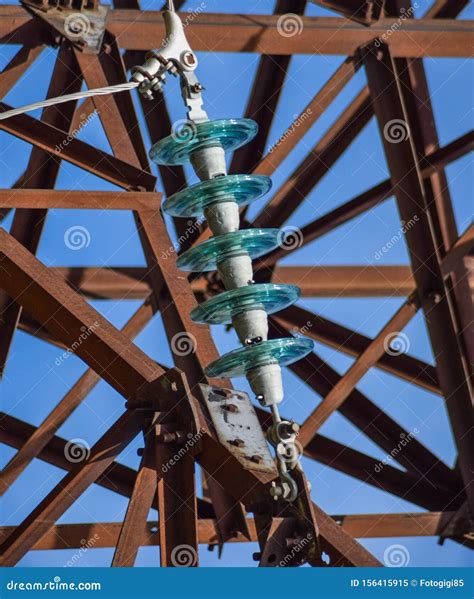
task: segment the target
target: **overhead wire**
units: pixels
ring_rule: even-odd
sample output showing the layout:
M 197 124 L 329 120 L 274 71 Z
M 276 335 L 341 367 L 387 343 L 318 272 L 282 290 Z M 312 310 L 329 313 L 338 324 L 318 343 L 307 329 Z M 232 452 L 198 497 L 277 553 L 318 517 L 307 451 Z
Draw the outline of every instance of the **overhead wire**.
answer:
M 92 89 L 70 94 L 63 95 L 55 98 L 51 98 L 24 106 L 5 111 L 0 114 L 0 120 L 7 119 L 20 114 L 33 111 L 37 109 L 55 105 L 75 100 L 102 95 L 118 93 L 131 90 L 139 86 L 139 82 L 128 82 L 110 86 Z

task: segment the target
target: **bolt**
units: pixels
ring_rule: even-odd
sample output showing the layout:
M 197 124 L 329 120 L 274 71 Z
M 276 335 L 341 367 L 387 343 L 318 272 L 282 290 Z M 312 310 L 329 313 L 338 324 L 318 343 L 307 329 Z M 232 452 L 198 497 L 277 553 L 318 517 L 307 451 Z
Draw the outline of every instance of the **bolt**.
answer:
M 228 442 L 230 443 L 230 444 L 236 447 L 241 448 L 245 446 L 245 442 L 241 439 L 238 438 Z
M 263 461 L 262 457 L 258 455 L 254 455 L 252 456 L 251 456 L 250 460 L 255 463 L 258 464 L 262 463 Z
M 245 339 L 245 345 L 249 346 L 252 345 L 262 342 L 262 338 L 261 336 L 257 336 L 253 338 L 249 338 Z
M 273 480 L 271 484 L 270 494 L 276 502 L 280 497 L 284 496 L 284 491 L 282 487 L 277 485 Z
M 228 404 L 222 406 L 224 410 L 229 411 L 227 412 L 235 413 L 239 411 L 237 406 L 233 404 Z
M 442 298 L 441 294 L 436 292 L 431 292 L 428 294 L 428 298 L 435 304 L 441 303 L 440 302 Z
M 261 552 L 254 552 L 252 555 L 252 559 L 255 561 L 260 561 L 262 555 Z
M 202 85 L 199 83 L 197 83 L 192 86 L 192 90 L 194 93 L 198 93 L 202 91 L 204 89 Z
M 168 444 L 171 443 L 175 443 L 179 441 L 183 438 L 183 433 L 179 432 L 181 431 L 177 431 L 175 432 L 165 432 L 157 435 L 156 440 L 160 443 Z
M 188 51 L 187 51 L 182 54 L 181 59 L 182 62 L 185 66 L 190 67 L 194 67 L 196 64 L 196 58 L 192 52 Z

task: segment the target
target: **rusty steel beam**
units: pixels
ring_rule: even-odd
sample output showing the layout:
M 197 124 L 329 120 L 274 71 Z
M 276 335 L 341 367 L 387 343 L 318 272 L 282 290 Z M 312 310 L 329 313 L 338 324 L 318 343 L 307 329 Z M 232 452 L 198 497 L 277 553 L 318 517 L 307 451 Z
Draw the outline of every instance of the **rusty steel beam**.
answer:
M 331 518 L 337 522 L 345 532 L 356 538 L 424 537 L 429 536 L 439 536 L 446 523 L 452 519 L 455 513 L 451 511 L 435 511 L 423 513 L 416 512 L 410 513 L 341 515 L 332 515 Z M 114 522 L 66 524 L 54 525 L 31 550 L 79 549 L 84 547 L 84 539 L 88 540 L 89 549 L 114 547 L 118 541 L 121 524 Z M 200 544 L 212 545 L 217 543 L 217 533 L 213 519 L 198 519 L 198 536 Z M 158 521 L 148 521 L 143 528 L 140 539 L 140 546 L 159 546 L 159 537 L 157 533 Z M 250 541 L 257 541 L 255 522 L 252 518 L 248 518 L 247 523 L 250 533 Z M 470 531 L 460 523 L 456 523 L 452 536 L 461 536 Z M 0 530 L 0 543 L 14 530 L 14 526 L 2 526 Z M 249 542 L 245 537 L 239 536 L 229 540 L 234 543 Z
M 474 431 L 472 413 L 472 390 L 470 385 L 469 368 L 464 357 L 458 318 L 453 309 L 453 295 L 444 280 L 441 268 L 440 241 L 433 226 L 436 209 L 433 198 L 426 193 L 420 173 L 414 142 L 409 134 L 401 143 L 391 144 L 383 137 L 383 144 L 392 180 L 396 189 L 396 197 L 401 219 L 406 222 L 417 217 L 416 226 L 405 232 L 418 294 L 422 306 L 436 361 L 440 385 L 443 391 L 459 456 L 459 463 L 472 512 L 474 510 L 474 494 L 471 479 L 474 468 Z M 394 119 L 410 123 L 401 89 L 400 76 L 392 55 L 388 47 L 382 44 L 379 48 L 367 47 L 364 59 L 368 80 L 374 102 L 374 108 L 381 132 Z
M 458 22 L 444 18 L 443 23 L 428 19 L 422 21 L 406 20 L 400 25 L 399 19 L 380 19 L 369 28 L 342 18 L 324 17 L 301 17 L 302 28 L 299 35 L 288 38 L 281 36 L 277 27 L 278 15 L 245 15 L 204 13 L 195 19 L 187 34 L 190 45 L 197 51 L 230 52 L 252 52 L 272 55 L 319 54 L 352 55 L 357 48 L 384 34 L 388 30 L 393 30 L 390 41 L 394 56 L 415 57 L 437 56 L 441 57 L 472 56 L 470 25 L 469 21 Z M 110 11 L 107 25 L 110 33 L 120 40 L 121 47 L 130 50 L 144 50 L 160 47 L 165 35 L 165 29 L 160 11 L 144 11 L 119 9 Z M 2 5 L 0 9 L 0 39 L 2 43 L 34 45 L 53 42 L 52 36 L 47 27 L 34 27 L 33 17 L 21 7 L 14 5 Z
M 53 437 L 55 433 L 80 404 L 84 399 L 100 381 L 101 377 L 94 370 L 90 369 L 84 373 L 49 414 L 35 431 L 6 465 L 0 473 L 0 495 L 4 494 L 12 484 L 31 462 L 40 453 Z M 148 324 L 154 313 L 150 302 L 147 301 L 135 312 L 122 329 L 123 334 L 132 339 Z
M 387 459 L 383 462 L 365 454 L 343 445 L 321 435 L 317 434 L 304 450 L 304 455 L 366 484 L 419 506 L 431 510 L 442 510 L 449 506 L 456 509 L 462 501 L 462 496 L 457 498 L 455 493 L 440 483 L 425 479 L 423 472 L 402 471 L 390 465 Z M 391 453 L 386 455 L 391 457 Z
M 141 94 L 139 94 L 139 99 L 150 139 L 153 143 L 169 135 L 172 130 L 173 123 L 172 123 L 167 109 L 164 95 L 160 92 L 157 92 L 157 97 L 154 101 L 150 101 Z M 158 165 L 158 169 L 165 196 L 169 197 L 184 188 L 187 184 L 186 178 L 183 166 L 179 165 L 172 166 Z M 194 231 L 198 232 L 199 228 L 190 227 L 187 220 L 180 218 L 173 218 L 173 222 L 181 248 L 185 249 L 192 243 Z M 135 65 L 139 65 L 145 63 L 146 52 L 131 51 L 133 52 L 125 52 L 124 59 L 127 69 L 131 69 Z
M 19 50 L 6 66 L 0 74 L 0 97 L 5 97 L 18 81 L 32 65 L 39 56 L 44 48 L 45 47 L 40 45 L 35 47 L 23 46 Z
M 419 309 L 414 297 L 410 297 L 387 323 L 336 384 L 304 422 L 299 432 L 298 439 L 302 446 L 306 446 L 325 421 L 338 409 L 347 398 L 360 380 L 377 362 L 387 350 L 387 340 L 396 335 L 404 329 Z
M 88 191 L 56 190 L 40 188 L 38 189 L 0 189 L 0 206 L 18 209 L 66 209 L 107 210 L 138 210 L 143 209 L 160 210 L 162 194 L 154 192 L 130 192 L 126 193 L 111 191 Z
M 401 94 L 408 113 L 408 125 L 418 160 L 439 146 L 439 142 L 425 69 L 421 59 L 408 60 L 399 58 L 394 61 L 400 77 Z M 424 178 L 424 189 L 428 204 L 432 205 L 431 219 L 441 256 L 444 256 L 458 239 L 458 232 L 447 177 L 442 169 Z M 461 261 L 451 274 L 449 284 L 452 288 L 452 299 L 456 304 L 456 311 L 459 319 L 460 339 L 466 359 L 470 362 L 470 374 L 474 375 L 474 323 L 472 317 L 472 300 L 465 266 Z M 411 5 L 409 0 L 389 0 L 387 7 L 388 12 L 394 16 L 405 14 Z M 451 11 L 456 7 L 460 11 L 464 5 L 462 1 L 451 4 Z
M 157 480 L 156 463 L 154 457 L 154 448 L 147 443 L 145 447 L 144 452 L 124 519 L 117 541 L 112 563 L 112 567 L 132 567 L 135 562 L 144 532 L 146 528 L 148 515 L 153 503 L 156 491 Z
M 138 389 L 159 377 L 164 372 L 161 368 L 89 305 L 63 281 L 60 276 L 50 271 L 18 242 L 5 231 L 0 229 L 0 286 L 11 297 L 25 308 L 39 323 L 44 325 L 53 335 L 63 342 L 120 393 L 126 397 L 135 394 Z
M 316 266 L 307 265 L 303 266 L 277 266 L 273 272 L 272 281 L 276 283 L 297 284 L 301 289 L 303 297 L 405 297 L 411 294 L 415 288 L 411 269 L 406 266 Z
M 352 78 L 360 66 L 352 57 L 348 57 L 340 66 L 317 93 L 289 127 L 257 165 L 254 170 L 254 174 L 272 175 L 286 157 L 309 130 L 316 121 L 324 112 Z
M 149 171 L 148 158 L 141 137 L 139 128 L 135 128 L 132 123 L 136 122 L 136 116 L 133 103 L 128 99 L 130 94 L 124 94 L 99 95 L 92 98 L 100 119 L 103 125 L 105 133 L 115 157 L 138 168 Z M 123 77 L 118 76 L 116 65 L 110 63 L 116 60 L 122 60 L 116 46 L 115 40 L 109 40 L 106 53 L 103 48 L 99 55 L 86 54 L 76 49 L 75 53 L 85 81 L 90 89 L 126 82 L 125 69 L 121 69 Z M 133 111 L 126 117 L 127 110 Z M 112 57 L 112 48 L 116 50 Z
M 271 279 L 274 283 L 299 285 L 302 298 L 321 297 L 407 297 L 416 289 L 410 267 L 402 265 L 394 266 L 319 266 L 305 265 L 303 266 L 276 266 Z M 151 290 L 148 280 L 147 269 L 139 267 L 53 267 L 51 271 L 56 272 L 81 294 L 92 299 L 145 299 Z M 208 282 L 201 278 L 191 281 L 191 287 L 195 294 L 208 294 Z M 446 268 L 443 260 L 443 268 L 449 269 L 450 253 L 446 258 Z M 471 287 L 474 287 L 473 274 L 470 278 Z M 474 268 L 469 266 L 471 273 L 474 272 Z
M 264 227 L 268 226 L 279 227 L 284 223 L 305 198 L 311 190 L 331 168 L 340 156 L 349 146 L 367 124 L 373 115 L 371 108 L 371 101 L 369 91 L 364 89 L 350 104 L 292 173 L 286 182 L 280 187 L 253 222 L 251 226 L 256 227 Z
M 137 474 L 135 470 L 115 461 L 105 471 L 94 483 L 99 486 L 125 497 L 131 497 Z M 37 428 L 30 424 L 4 413 L 0 412 L 0 442 L 18 450 L 35 434 Z M 37 458 L 68 472 L 74 469 L 76 465 L 67 459 L 67 453 L 68 441 L 55 434 L 40 452 Z M 200 517 L 215 518 L 211 503 L 198 497 L 198 510 Z M 156 499 L 153 508 L 158 508 Z
M 82 83 L 82 78 L 73 54 L 69 47 L 63 46 L 59 50 L 47 93 L 47 98 L 52 98 L 65 93 L 72 93 L 80 91 Z M 34 147 L 31 152 L 24 178 L 20 184 L 25 188 L 54 188 L 60 165 L 60 159 L 55 159 L 40 148 Z M 19 209 L 15 212 L 10 231 L 11 235 L 32 252 L 36 253 L 41 237 L 47 213 L 44 209 L 26 210 Z M 0 292 L 0 377 L 4 373 L 10 348 L 21 312 L 21 307 L 10 299 L 4 292 Z M 47 125 L 56 127 L 69 131 L 77 102 L 73 101 L 64 107 L 50 106 L 45 108 L 42 112 L 42 121 Z
M 374 404 L 355 387 L 347 398 L 338 408 L 339 412 L 390 455 L 394 447 L 398 446 L 401 438 L 407 437 L 409 433 L 388 415 Z M 427 475 L 432 484 L 436 484 L 441 488 L 451 488 L 461 490 L 458 473 L 453 471 L 411 435 L 410 443 L 401 448 L 397 454 L 396 459 L 404 468 L 418 475 Z M 322 397 L 326 397 L 342 378 L 332 367 L 321 359 L 316 353 L 312 352 L 305 358 L 289 366 L 290 370 Z M 281 329 L 271 316 L 269 323 L 271 333 L 277 336 L 288 335 L 287 331 Z
M 230 173 L 245 173 L 253 171 L 256 165 L 264 155 L 270 130 L 283 88 L 288 70 L 290 66 L 291 56 L 271 55 L 263 55 L 260 59 L 245 112 L 245 117 L 253 119 L 259 124 L 258 133 L 251 142 L 234 153 L 229 170 Z M 274 10 L 277 15 L 289 13 L 293 15 L 300 15 L 304 13 L 307 2 L 306 0 L 278 0 Z
M 406 266 L 326 266 L 322 267 L 307 265 L 303 266 L 275 266 L 271 281 L 278 283 L 299 285 L 302 297 L 407 297 L 416 289 L 410 267 Z M 52 271 L 57 272 L 77 291 L 89 298 L 101 299 L 145 299 L 150 292 L 147 269 L 139 267 L 53 267 Z M 192 280 L 191 287 L 196 294 L 208 294 L 208 282 L 204 279 Z M 474 287 L 472 273 L 470 279 L 471 287 Z M 445 268 L 449 268 L 448 260 Z M 470 272 L 474 270 L 470 265 Z
M 97 442 L 91 450 L 89 458 L 65 476 L 57 486 L 53 489 L 0 546 L 0 566 L 14 566 L 42 537 L 85 490 L 97 480 L 141 430 L 143 425 L 143 416 L 138 412 L 125 412 L 114 424 Z
M 373 340 L 356 331 L 312 313 L 298 306 L 294 305 L 272 316 L 276 323 L 290 331 L 301 332 L 305 336 L 328 345 L 337 350 L 358 358 L 367 349 Z M 379 359 L 375 366 L 381 369 L 429 391 L 440 395 L 441 391 L 437 380 L 436 369 L 432 366 L 412 356 L 402 353 L 392 355 L 385 353 Z
M 366 25 L 370 25 L 375 21 L 379 20 L 383 13 L 384 0 L 313 0 L 311 1 L 325 8 L 342 14 L 347 18 Z
M 439 509 L 453 501 L 447 491 L 438 487 L 435 494 L 431 484 L 409 472 L 403 472 L 391 466 L 318 434 L 304 450 L 306 456 L 365 483 L 429 509 Z M 95 483 L 100 486 L 126 497 L 131 497 L 137 472 L 115 461 Z M 24 442 L 34 435 L 36 427 L 8 415 L 0 413 L 0 442 L 20 450 Z M 38 458 L 69 472 L 75 465 L 68 461 L 66 457 L 67 441 L 55 435 L 38 455 Z M 201 517 L 211 517 L 215 519 L 215 515 L 209 502 L 198 499 L 198 510 Z M 259 415 L 265 428 L 269 425 L 267 412 L 260 410 Z M 234 536 L 227 540 L 232 541 Z M 156 501 L 154 507 L 158 507 Z M 221 536 L 217 539 L 221 542 Z
M 198 538 L 194 459 L 189 450 L 176 460 L 178 446 L 168 443 L 158 442 L 158 436 L 154 444 L 155 460 L 158 476 L 157 492 L 158 498 L 160 552 L 160 567 L 179 567 L 184 563 L 190 567 L 198 567 Z
M 415 57 L 432 56 L 472 56 L 470 24 L 446 20 L 442 24 L 430 21 L 412 23 L 407 20 L 400 25 L 398 19 L 382 19 L 372 25 L 370 29 L 344 19 L 327 17 L 301 17 L 302 28 L 299 35 L 288 38 L 281 36 L 277 27 L 278 15 L 244 15 L 204 13 L 194 20 L 187 34 L 190 45 L 197 51 L 230 52 L 242 51 L 276 55 L 305 54 L 326 54 L 351 55 L 358 47 L 383 34 L 391 28 L 395 31 L 389 39 L 395 55 Z M 165 33 L 161 13 L 154 11 L 115 10 L 111 12 L 108 22 L 108 30 L 120 40 L 121 46 L 126 49 L 143 50 L 160 46 Z M 432 42 L 436 35 L 436 43 Z
M 327 213 L 301 228 L 300 238 L 303 242 L 293 249 L 278 248 L 259 261 L 259 268 L 265 268 L 271 266 L 281 258 L 326 234 L 385 201 L 394 195 L 394 188 L 389 178 Z M 463 156 L 474 148 L 474 132 L 471 131 L 443 147 L 436 150 L 421 159 L 420 164 L 423 177 L 429 177 L 450 163 Z
M 463 10 L 465 6 L 469 4 L 469 0 L 435 0 L 424 15 L 424 17 L 429 19 L 431 18 L 452 19 L 457 17 L 459 13 Z
M 146 268 L 140 267 L 104 267 L 56 267 L 51 270 L 57 273 L 75 290 L 88 298 L 101 299 L 142 299 L 148 297 L 151 291 L 148 281 L 148 273 Z
M 443 259 L 441 263 L 441 268 L 444 275 L 445 276 L 458 268 L 461 261 L 465 259 L 469 260 L 467 254 L 473 250 L 474 246 L 474 226 L 472 223 L 457 240 Z M 467 269 L 469 272 L 470 268 Z
M 76 138 L 71 139 L 67 145 L 63 144 L 68 137 L 68 133 L 60 129 L 26 115 L 22 114 L 0 121 L 0 128 L 25 141 L 32 144 L 50 154 L 56 156 L 114 184 L 127 190 L 134 191 L 141 190 L 154 191 L 156 179 L 149 173 L 120 160 Z M 4 112 L 12 107 L 0 102 L 0 111 Z
M 207 382 L 204 372 L 204 367 L 216 359 L 219 355 L 208 328 L 197 325 L 190 319 L 190 313 L 197 303 L 186 275 L 180 272 L 176 266 L 176 256 L 164 222 L 160 214 L 150 211 L 142 211 L 137 218 L 137 222 L 146 254 L 149 258 L 148 267 L 157 305 L 162 317 L 167 337 L 172 350 L 174 363 L 186 373 L 192 392 L 200 382 Z M 209 490 L 214 504 L 222 539 L 230 538 L 236 530 L 246 536 L 245 515 L 241 506 L 225 493 L 217 483 L 209 479 Z M 231 383 L 227 380 L 221 380 L 214 383 L 230 389 Z M 179 351 L 181 344 L 189 345 L 189 351 Z

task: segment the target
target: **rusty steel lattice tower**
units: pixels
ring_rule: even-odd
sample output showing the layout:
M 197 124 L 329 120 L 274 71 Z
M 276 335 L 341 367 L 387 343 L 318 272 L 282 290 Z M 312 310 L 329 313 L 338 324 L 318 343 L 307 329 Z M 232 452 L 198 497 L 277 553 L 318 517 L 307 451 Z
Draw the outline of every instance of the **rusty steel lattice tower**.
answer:
M 280 228 L 375 114 L 391 177 L 303 227 L 301 241 L 305 245 L 394 196 L 402 222 L 416 218 L 416 227 L 404 229 L 411 267 L 281 267 L 277 262 L 286 252 L 279 248 L 255 263 L 257 282 L 293 283 L 301 287 L 303 298 L 319 295 L 406 296 L 407 300 L 373 340 L 295 305 L 270 317 L 270 334 L 278 338 L 309 323 L 305 335 L 356 358 L 342 377 L 314 352 L 289 368 L 323 399 L 300 428 L 298 439 L 305 456 L 426 509 L 420 513 L 330 517 L 312 501 L 303 471 L 294 470 L 300 495 L 294 504 L 272 498 L 269 491 L 278 474 L 264 439 L 271 415 L 261 408 L 253 408 L 247 395 L 233 390 L 228 380 L 205 379 L 204 368 L 219 356 L 208 329 L 189 319 L 198 302 L 223 290 L 220 277 L 184 277 L 177 269 L 171 242 L 159 209 L 161 203 L 130 92 L 44 108 L 40 119 L 23 114 L 0 121 L 0 128 L 33 146 L 27 169 L 11 189 L 0 190 L 2 216 L 15 209 L 10 233 L 0 228 L 0 361 L 4 370 L 16 328 L 75 353 L 90 367 L 38 427 L 1 412 L 0 442 L 18 450 L 0 474 L 3 494 L 36 457 L 67 471 L 63 479 L 17 527 L 1 527 L 1 565 L 15 565 L 29 550 L 76 548 L 94 529 L 94 524 L 57 524 L 57 520 L 94 483 L 130 499 L 122 524 L 102 522 L 97 547 L 115 547 L 112 566 L 133 566 L 140 546 L 160 544 L 161 566 L 174 566 L 182 558 L 197 566 L 197 544 L 258 541 L 260 565 L 324 565 L 323 552 L 334 566 L 368 566 L 381 565 L 355 538 L 434 535 L 472 544 L 474 460 L 470 371 L 474 356 L 469 268 L 474 240 L 473 226 L 459 235 L 443 167 L 472 150 L 473 132 L 439 148 L 422 57 L 472 57 L 471 22 L 456 20 L 467 0 L 435 0 L 422 19 L 411 18 L 410 0 L 322 0 L 317 3 L 344 15 L 340 17 L 304 17 L 305 0 L 277 0 L 275 15 L 197 14 L 185 33 L 195 51 L 250 52 L 262 54 L 245 113 L 260 124 L 256 137 L 233 155 L 230 171 L 271 176 L 357 72 L 364 68 L 368 83 L 275 194 L 250 226 Z M 127 70 L 144 61 L 145 51 L 161 46 L 164 30 L 161 12 L 140 10 L 137 0 L 115 0 L 112 8 L 95 0 L 26 0 L 19 5 L 0 5 L 1 42 L 21 47 L 0 75 L 2 99 L 49 45 L 59 49 L 47 97 L 80 91 L 84 81 L 90 89 L 128 81 Z M 455 468 L 450 468 L 415 438 L 405 445 L 395 458 L 403 470 L 388 465 L 374 478 L 375 459 L 318 433 L 320 426 L 337 410 L 388 453 L 407 432 L 356 388 L 358 381 L 374 366 L 444 398 L 458 454 Z M 48 208 L 107 209 L 132 210 L 147 263 L 147 268 L 47 268 L 35 257 Z M 268 154 L 264 150 L 292 54 L 335 54 L 348 56 L 299 116 Z M 95 444 L 86 460 L 73 464 L 63 456 L 68 441 L 55 433 L 102 378 L 126 399 L 126 411 Z M 159 311 L 170 343 L 180 333 L 195 341 L 194 352 L 175 352 L 175 367 L 170 369 L 149 358 L 132 341 Z M 409 355 L 386 353 L 386 338 L 402 330 L 420 309 L 423 313 L 437 365 L 432 366 Z M 60 191 L 53 189 L 63 160 L 122 188 L 123 192 Z M 141 298 L 143 304 L 120 331 L 86 302 L 91 298 Z M 68 134 L 96 110 L 114 154 L 108 154 Z M 169 134 L 172 125 L 164 103 L 141 99 L 150 138 L 155 142 Z M 141 433 L 145 443 L 138 472 L 116 461 L 123 449 Z M 164 193 L 168 197 L 186 186 L 184 169 L 159 167 Z M 182 220 L 174 220 L 182 251 L 211 236 L 205 225 L 185 232 Z M 279 35 L 279 15 L 292 13 L 303 27 L 296 37 Z M 393 122 L 405 124 L 404 138 L 393 144 L 384 132 Z M 195 460 L 203 471 L 203 497 L 196 497 Z M 158 508 L 159 524 L 147 522 L 150 507 Z M 239 444 L 231 434 L 235 426 L 243 427 Z M 171 468 L 162 468 L 179 452 L 180 458 Z M 188 554 L 177 558 L 176 549 L 185 547 Z

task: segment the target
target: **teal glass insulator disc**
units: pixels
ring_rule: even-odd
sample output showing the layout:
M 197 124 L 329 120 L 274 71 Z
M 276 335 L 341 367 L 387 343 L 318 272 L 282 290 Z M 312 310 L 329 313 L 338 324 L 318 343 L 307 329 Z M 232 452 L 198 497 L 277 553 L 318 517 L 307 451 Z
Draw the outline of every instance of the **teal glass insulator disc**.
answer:
M 248 253 L 253 260 L 276 248 L 281 240 L 281 233 L 279 229 L 256 229 L 244 229 L 212 237 L 195 247 L 191 248 L 180 255 L 177 261 L 178 269 L 189 272 L 202 272 L 215 270 L 218 262 L 221 262 L 231 257 Z
M 251 346 L 243 347 L 230 352 L 208 365 L 205 369 L 205 374 L 213 378 L 245 376 L 246 373 L 254 368 L 270 364 L 288 365 L 306 356 L 312 349 L 314 345 L 312 339 L 302 338 L 295 338 L 290 337 L 286 338 L 264 341 Z
M 226 151 L 232 151 L 249 142 L 257 134 L 258 126 L 256 122 L 250 119 L 222 119 L 197 123 L 188 121 L 177 131 L 153 145 L 149 153 L 151 159 L 156 163 L 162 165 L 181 165 L 187 163 L 191 154 L 197 151 L 212 147 L 220 146 Z
M 280 284 L 255 284 L 226 291 L 202 303 L 191 311 L 191 318 L 194 322 L 212 324 L 229 324 L 234 316 L 253 309 L 262 309 L 271 314 L 283 309 L 297 301 L 301 293 L 297 286 Z
M 169 215 L 180 217 L 199 217 L 203 215 L 205 208 L 219 202 L 228 201 L 234 201 L 241 206 L 247 205 L 261 197 L 270 190 L 272 183 L 269 177 L 261 175 L 236 174 L 214 178 L 189 187 L 170 196 L 163 204 L 163 208 Z

